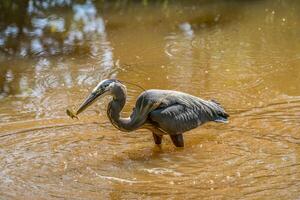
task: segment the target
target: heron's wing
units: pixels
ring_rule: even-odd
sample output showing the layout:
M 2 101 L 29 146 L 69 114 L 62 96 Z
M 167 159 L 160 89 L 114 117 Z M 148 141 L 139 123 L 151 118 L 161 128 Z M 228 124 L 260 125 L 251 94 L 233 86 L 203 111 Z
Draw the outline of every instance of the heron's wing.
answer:
M 160 101 L 156 101 L 150 100 L 144 97 L 142 97 L 138 99 L 131 115 L 130 116 L 130 126 L 133 130 L 138 128 L 146 122 L 148 118 L 149 113 L 154 110 L 158 108 L 161 102 Z
M 150 113 L 150 119 L 161 128 L 168 133 L 172 134 L 181 133 L 186 132 L 184 131 L 190 130 L 198 126 L 198 119 L 194 112 L 188 109 L 183 105 L 178 104 L 174 104 L 172 105 L 164 108 L 160 108 L 155 110 Z
M 188 97 L 180 97 L 176 99 L 176 101 L 169 105 L 165 104 L 150 112 L 150 119 L 155 123 L 159 125 L 162 129 L 171 134 L 183 133 L 184 132 L 192 129 L 208 121 L 226 122 L 228 116 L 222 107 L 217 103 L 213 101 L 207 101 L 200 99 L 192 97 L 186 96 Z

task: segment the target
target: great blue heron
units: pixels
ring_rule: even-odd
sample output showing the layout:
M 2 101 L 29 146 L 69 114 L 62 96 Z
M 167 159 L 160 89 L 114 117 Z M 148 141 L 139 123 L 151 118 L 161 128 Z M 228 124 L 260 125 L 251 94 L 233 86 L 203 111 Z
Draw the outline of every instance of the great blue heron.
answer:
M 120 117 L 120 114 L 126 102 L 126 86 L 116 79 L 108 79 L 100 82 L 86 99 L 80 106 L 76 113 L 76 115 L 80 113 L 95 101 L 98 97 L 102 97 L 105 95 L 110 95 L 114 98 L 109 102 L 107 112 L 108 117 L 112 124 L 119 130 L 128 132 L 143 128 L 152 131 L 155 144 L 161 144 L 163 135 L 169 135 L 173 143 L 176 147 L 184 147 L 183 133 L 199 126 L 206 122 L 211 121 L 226 123 L 229 116 L 224 110 L 219 103 L 213 100 L 207 101 L 191 95 L 182 92 L 167 90 L 161 90 L 153 89 L 144 91 L 137 99 L 136 104 L 130 117 L 126 118 Z

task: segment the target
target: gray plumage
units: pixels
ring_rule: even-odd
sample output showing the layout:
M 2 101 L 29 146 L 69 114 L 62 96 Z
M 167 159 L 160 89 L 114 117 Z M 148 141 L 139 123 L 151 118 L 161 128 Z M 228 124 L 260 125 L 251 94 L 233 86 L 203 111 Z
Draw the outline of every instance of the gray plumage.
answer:
M 180 147 L 184 146 L 182 133 L 195 128 L 209 121 L 227 123 L 227 119 L 229 116 L 224 110 L 219 103 L 213 100 L 207 101 L 191 95 L 181 92 L 169 90 L 159 90 L 153 89 L 145 91 L 138 97 L 132 113 L 129 118 L 121 118 L 120 114 L 126 102 L 126 88 L 120 81 L 112 79 L 101 81 L 78 110 L 77 115 L 81 112 L 98 97 L 104 94 L 109 94 L 113 96 L 113 100 L 108 104 L 107 114 L 112 124 L 117 128 L 123 131 L 132 131 L 143 128 L 152 131 L 155 143 L 160 144 L 163 135 L 170 135 L 174 145 Z

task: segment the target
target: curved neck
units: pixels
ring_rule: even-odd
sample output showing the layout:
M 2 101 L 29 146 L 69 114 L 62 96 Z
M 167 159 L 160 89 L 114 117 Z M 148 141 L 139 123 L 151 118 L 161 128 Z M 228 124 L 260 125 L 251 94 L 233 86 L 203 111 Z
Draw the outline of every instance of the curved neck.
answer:
M 132 122 L 133 122 L 131 118 L 122 118 L 121 119 L 120 114 L 122 110 L 125 105 L 126 101 L 126 88 L 121 86 L 117 86 L 112 92 L 113 100 L 109 103 L 108 107 L 107 112 L 108 117 L 113 125 L 120 130 L 125 131 L 131 131 L 137 129 L 133 126 Z

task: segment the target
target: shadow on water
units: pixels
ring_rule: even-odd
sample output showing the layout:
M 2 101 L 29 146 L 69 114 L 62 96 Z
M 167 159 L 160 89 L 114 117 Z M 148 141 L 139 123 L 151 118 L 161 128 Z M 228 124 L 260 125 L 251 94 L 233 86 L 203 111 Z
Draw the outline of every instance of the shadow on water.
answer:
M 191 1 L 73 1 L 69 0 L 47 1 L 35 0 L 13 1 L 0 1 L 0 197 L 8 199 L 57 199 L 61 198 L 84 199 L 110 198 L 123 199 L 145 198 L 158 199 L 162 198 L 245 199 L 298 199 L 300 194 L 299 147 L 300 99 L 300 53 L 299 2 L 290 0 L 276 1 L 209 0 Z M 225 125 L 209 123 L 185 134 L 186 147 L 180 150 L 174 147 L 167 137 L 161 147 L 154 146 L 152 136 L 148 131 L 141 130 L 130 133 L 123 133 L 115 129 L 108 121 L 106 115 L 107 98 L 96 103 L 75 121 L 68 118 L 65 113 L 66 108 L 74 108 L 100 80 L 111 77 L 135 83 L 146 89 L 155 88 L 179 90 L 207 99 L 218 99 L 230 114 L 230 123 Z M 123 114 L 128 116 L 141 89 L 128 84 L 128 101 Z

